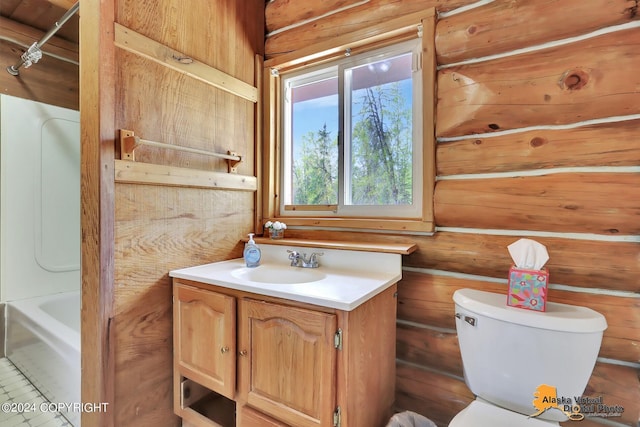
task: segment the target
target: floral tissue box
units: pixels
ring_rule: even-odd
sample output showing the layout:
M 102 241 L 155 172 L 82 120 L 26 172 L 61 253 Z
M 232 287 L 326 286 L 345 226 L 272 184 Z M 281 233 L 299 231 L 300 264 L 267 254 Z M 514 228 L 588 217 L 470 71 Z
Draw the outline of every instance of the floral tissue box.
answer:
M 509 306 L 544 312 L 546 310 L 547 290 L 549 274 L 547 269 L 539 270 L 523 269 L 512 266 L 509 271 L 509 288 L 507 302 Z

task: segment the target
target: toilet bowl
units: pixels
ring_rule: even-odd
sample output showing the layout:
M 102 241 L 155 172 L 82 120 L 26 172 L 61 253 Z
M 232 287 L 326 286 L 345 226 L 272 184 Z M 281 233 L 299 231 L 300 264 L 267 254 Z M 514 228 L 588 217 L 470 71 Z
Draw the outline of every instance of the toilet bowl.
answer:
M 465 382 L 477 398 L 453 418 L 448 427 L 550 427 L 568 419 L 574 405 L 567 401 L 582 395 L 593 370 L 602 340 L 602 335 L 607 326 L 605 318 L 599 313 L 589 308 L 549 302 L 545 313 L 507 306 L 505 295 L 469 289 L 459 289 L 454 294 L 456 326 L 463 364 Z M 556 398 L 569 406 L 550 404 Z

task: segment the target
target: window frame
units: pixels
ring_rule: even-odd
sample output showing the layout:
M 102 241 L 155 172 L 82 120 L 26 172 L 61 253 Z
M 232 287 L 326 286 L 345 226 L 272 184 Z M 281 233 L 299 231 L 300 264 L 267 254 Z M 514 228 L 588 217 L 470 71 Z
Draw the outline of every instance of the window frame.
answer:
M 305 216 L 321 215 L 329 217 L 361 218 L 366 216 L 377 218 L 400 218 L 415 219 L 420 217 L 422 205 L 422 157 L 422 124 L 421 120 L 422 100 L 422 69 L 416 65 L 421 51 L 421 40 L 416 38 L 365 51 L 356 55 L 350 55 L 330 63 L 308 67 L 279 76 L 282 80 L 282 134 L 281 147 L 282 159 L 281 190 L 284 194 L 280 198 L 280 212 L 283 217 L 296 215 Z M 349 70 L 374 62 L 410 53 L 413 68 L 411 73 L 412 87 L 412 203 L 403 205 L 356 205 L 347 202 L 351 195 L 349 187 L 351 176 L 350 158 L 353 148 L 350 131 L 350 113 L 354 100 L 350 98 L 350 81 L 347 77 Z M 303 205 L 308 211 L 295 210 L 301 205 L 287 203 L 291 196 L 285 189 L 292 184 L 291 179 L 286 172 L 291 168 L 292 145 L 291 136 L 287 129 L 291 127 L 291 104 L 289 99 L 291 87 L 300 87 L 311 82 L 316 82 L 326 78 L 335 78 L 337 83 L 338 115 L 338 199 L 336 205 Z
M 289 226 L 301 226 L 347 228 L 357 230 L 384 230 L 404 232 L 430 232 L 434 231 L 433 201 L 435 178 L 435 131 L 434 126 L 436 61 L 435 56 L 435 10 L 431 8 L 387 21 L 369 29 L 355 31 L 341 36 L 334 40 L 322 42 L 298 51 L 273 58 L 264 63 L 264 102 L 263 111 L 264 133 L 262 150 L 257 149 L 256 155 L 264 160 L 259 178 L 263 181 L 258 192 L 258 225 L 267 220 L 285 220 Z M 313 68 L 340 58 L 347 52 L 355 55 L 414 39 L 421 37 L 421 52 L 419 56 L 422 70 L 422 184 L 420 212 L 414 217 L 335 216 L 321 213 L 335 209 L 333 205 L 321 206 L 306 206 L 294 205 L 283 207 L 280 201 L 280 171 L 283 166 L 282 157 L 282 80 L 278 74 Z

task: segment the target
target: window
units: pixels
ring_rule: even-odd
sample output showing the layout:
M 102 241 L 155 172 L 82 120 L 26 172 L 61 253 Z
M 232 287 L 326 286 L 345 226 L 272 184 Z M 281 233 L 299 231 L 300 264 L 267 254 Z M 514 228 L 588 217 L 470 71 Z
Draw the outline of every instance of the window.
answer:
M 286 217 L 287 224 L 422 231 L 432 231 L 433 160 L 433 92 L 435 69 L 433 54 L 433 16 L 416 18 L 416 14 L 384 24 L 386 30 L 365 41 L 357 34 L 347 35 L 339 39 L 335 48 L 325 42 L 320 46 L 312 46 L 297 57 L 289 56 L 271 68 L 278 70 L 269 80 L 267 100 L 271 108 L 266 116 L 268 141 L 266 158 L 272 161 L 266 168 L 268 197 L 264 206 L 263 216 L 271 218 Z M 427 18 L 429 43 L 425 44 L 422 28 Z M 403 26 L 400 30 L 392 26 L 397 23 Z
M 282 76 L 283 107 L 282 214 L 313 215 L 403 217 L 416 217 L 420 216 L 421 198 L 422 168 L 413 161 L 421 158 L 421 70 L 417 65 L 421 47 L 420 40 L 415 40 L 345 58 L 327 65 Z

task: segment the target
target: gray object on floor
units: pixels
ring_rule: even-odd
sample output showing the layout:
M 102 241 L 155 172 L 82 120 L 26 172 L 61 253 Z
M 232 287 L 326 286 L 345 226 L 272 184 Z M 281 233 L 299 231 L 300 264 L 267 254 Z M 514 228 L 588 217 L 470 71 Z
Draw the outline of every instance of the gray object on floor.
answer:
M 435 423 L 423 416 L 414 412 L 408 411 L 395 414 L 389 421 L 386 427 L 437 427 Z

